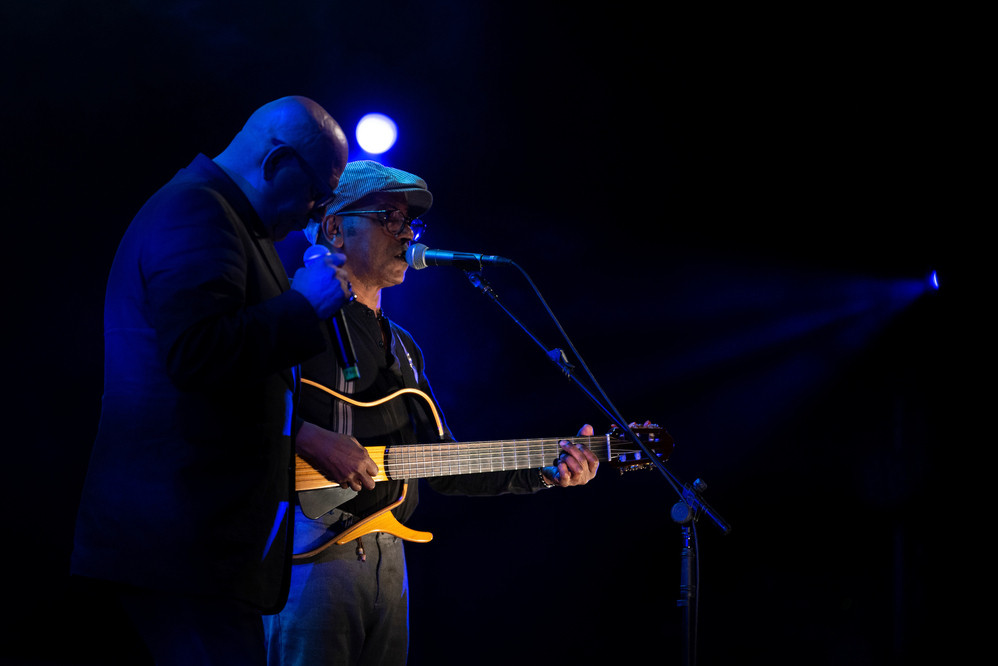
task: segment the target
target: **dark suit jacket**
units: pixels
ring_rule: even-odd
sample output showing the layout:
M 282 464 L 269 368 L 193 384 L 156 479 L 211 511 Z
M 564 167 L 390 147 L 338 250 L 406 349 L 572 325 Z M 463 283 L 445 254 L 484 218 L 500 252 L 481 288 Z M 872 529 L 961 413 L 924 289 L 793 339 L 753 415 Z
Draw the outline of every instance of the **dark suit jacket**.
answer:
M 284 605 L 286 590 L 289 505 L 293 509 L 293 435 L 298 382 L 296 365 L 325 347 L 316 312 L 301 294 L 292 291 L 276 250 L 249 202 L 231 179 L 207 157 L 200 155 L 148 201 L 129 226 L 115 256 L 107 288 L 105 308 L 105 386 L 99 430 L 91 459 L 77 521 L 72 573 L 171 592 L 230 595 L 272 612 Z

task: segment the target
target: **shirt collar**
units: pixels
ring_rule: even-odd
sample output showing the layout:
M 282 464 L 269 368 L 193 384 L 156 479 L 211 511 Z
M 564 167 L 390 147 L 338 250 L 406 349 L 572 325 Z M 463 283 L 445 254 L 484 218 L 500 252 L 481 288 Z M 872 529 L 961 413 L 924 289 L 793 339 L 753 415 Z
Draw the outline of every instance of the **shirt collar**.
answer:
M 185 170 L 210 182 L 213 188 L 219 192 L 234 210 L 240 218 L 247 222 L 247 226 L 268 237 L 269 235 L 263 223 L 247 197 L 239 187 L 221 167 L 204 154 L 198 154 Z

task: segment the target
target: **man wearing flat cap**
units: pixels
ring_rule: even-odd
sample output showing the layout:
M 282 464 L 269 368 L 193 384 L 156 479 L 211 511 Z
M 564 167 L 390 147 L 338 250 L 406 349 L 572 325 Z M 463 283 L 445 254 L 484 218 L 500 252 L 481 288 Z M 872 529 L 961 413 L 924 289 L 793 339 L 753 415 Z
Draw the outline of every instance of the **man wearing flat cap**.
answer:
M 422 535 L 403 527 L 418 503 L 418 484 L 384 479 L 384 474 L 364 447 L 405 447 L 419 443 L 454 442 L 432 395 L 422 353 L 409 333 L 388 318 L 381 307 L 381 289 L 403 283 L 407 267 L 406 250 L 426 229 L 420 217 L 431 207 L 433 199 L 424 181 L 417 176 L 370 161 L 348 162 L 324 219 L 309 224 L 304 232 L 313 244 L 343 255 L 354 298 L 342 311 L 358 362 L 359 378 L 345 377 L 332 321 L 326 326 L 327 351 L 303 364 L 300 410 L 304 420 L 340 435 L 340 446 L 311 448 L 307 439 L 298 438 L 298 455 L 318 468 L 337 471 L 332 478 L 340 486 L 316 490 L 299 490 L 295 516 L 295 562 L 288 604 L 280 614 L 264 617 L 269 664 L 405 664 L 408 644 L 407 595 L 403 544 L 397 533 L 416 541 Z M 431 488 L 445 494 L 479 495 L 526 494 L 550 487 L 587 484 L 599 465 L 592 452 L 565 441 L 557 466 L 426 478 Z M 365 517 L 385 518 L 397 527 L 379 525 L 386 530 L 365 532 Z M 408 392 L 374 406 L 358 406 L 388 397 L 401 389 L 418 389 L 427 399 Z M 399 502 L 387 515 L 378 512 Z M 592 435 L 590 425 L 579 434 Z

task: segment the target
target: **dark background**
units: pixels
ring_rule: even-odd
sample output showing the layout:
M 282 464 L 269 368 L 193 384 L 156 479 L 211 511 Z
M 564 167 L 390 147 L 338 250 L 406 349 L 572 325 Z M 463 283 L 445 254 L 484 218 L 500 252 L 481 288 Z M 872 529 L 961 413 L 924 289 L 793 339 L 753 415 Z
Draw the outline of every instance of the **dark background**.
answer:
M 582 6 L 537 2 L 97 2 L 7 1 L 0 7 L 6 216 L 8 373 L 4 595 L 8 612 L 0 654 L 14 664 L 129 664 L 139 658 L 134 638 L 113 608 L 68 578 L 74 517 L 101 408 L 103 290 L 118 241 L 140 204 L 199 153 L 217 156 L 255 108 L 285 94 L 309 95 L 339 120 L 360 159 L 352 130 L 364 112 L 386 112 L 400 125 L 400 142 L 381 160 L 424 177 L 435 196 L 426 245 L 511 257 L 531 275 L 602 386 L 627 419 L 660 422 L 677 441 L 670 466 L 682 481 L 707 480 L 707 499 L 735 528 L 728 537 L 700 521 L 700 664 L 901 664 L 965 644 L 948 624 L 975 578 L 953 545 L 956 521 L 966 513 L 940 500 L 940 483 L 977 441 L 953 435 L 964 409 L 962 367 L 980 363 L 962 329 L 966 264 L 955 248 L 984 222 L 972 199 L 984 180 L 978 168 L 981 45 L 970 17 L 928 12 L 710 10 L 694 17 L 643 2 Z M 656 471 L 618 476 L 606 466 L 589 486 L 526 497 L 444 498 L 427 491 L 410 525 L 435 532 L 434 542 L 407 548 L 411 591 L 411 664 L 679 662 L 679 530 L 668 517 L 676 498 Z M 408 273 L 406 285 L 385 292 L 385 310 L 421 342 L 438 398 L 458 439 L 566 436 L 587 421 L 603 433 L 609 422 L 544 359 L 540 351 L 453 268 Z M 508 268 L 485 271 L 502 298 L 548 346 L 566 347 L 523 278 Z M 280 246 L 290 270 L 300 258 L 303 240 L 294 236 Z M 936 269 L 943 289 L 929 293 L 923 278 Z

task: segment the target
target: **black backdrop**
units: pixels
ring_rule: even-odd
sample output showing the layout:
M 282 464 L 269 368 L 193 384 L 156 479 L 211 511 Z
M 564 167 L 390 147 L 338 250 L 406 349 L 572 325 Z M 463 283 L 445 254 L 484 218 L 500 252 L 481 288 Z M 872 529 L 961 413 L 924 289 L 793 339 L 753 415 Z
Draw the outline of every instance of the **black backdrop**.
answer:
M 952 323 L 963 307 L 955 241 L 974 210 L 967 197 L 983 179 L 963 158 L 975 137 L 977 43 L 958 17 L 923 14 L 743 11 L 689 16 L 629 3 L 585 8 L 533 2 L 150 2 L 88 3 L 15 0 L 2 5 L 6 229 L 8 395 L 6 605 L 11 615 L 0 652 L 13 663 L 130 663 L 137 649 L 114 609 L 68 580 L 73 521 L 101 406 L 103 289 L 118 240 L 142 202 L 199 152 L 216 156 L 257 106 L 288 93 L 310 96 L 328 109 L 350 135 L 363 112 L 379 111 L 395 117 L 402 137 L 384 161 L 424 176 L 434 194 L 427 245 L 510 256 L 530 273 L 606 391 L 628 419 L 659 421 L 677 440 L 671 466 L 684 481 L 703 476 L 709 500 L 736 528 L 727 538 L 701 522 L 701 663 L 904 663 L 946 644 L 937 628 L 935 527 L 947 516 L 933 496 L 944 462 L 961 457 L 943 435 L 961 403 Z M 412 525 L 436 533 L 433 543 L 409 547 L 412 664 L 559 663 L 646 659 L 659 664 L 679 661 L 679 538 L 667 514 L 675 498 L 654 471 L 618 476 L 606 468 L 589 487 L 528 497 L 442 498 L 427 492 Z M 608 422 L 545 361 L 537 349 L 455 269 L 415 272 L 385 295 L 385 309 L 422 344 L 431 378 L 455 435 L 466 440 L 562 435 L 589 421 L 601 432 Z M 492 268 L 486 273 L 502 297 L 549 346 L 565 346 L 520 276 Z M 919 294 L 916 284 L 934 267 L 942 272 L 943 290 Z M 301 239 L 280 244 L 290 271 L 300 256 Z

